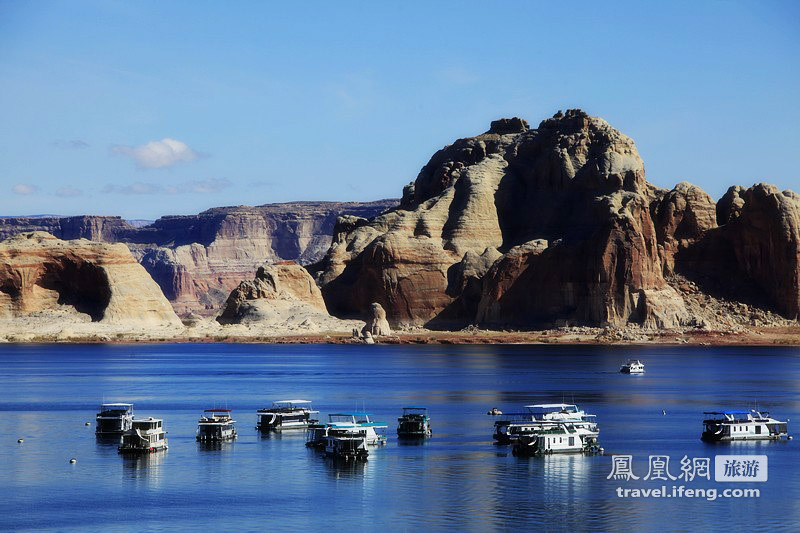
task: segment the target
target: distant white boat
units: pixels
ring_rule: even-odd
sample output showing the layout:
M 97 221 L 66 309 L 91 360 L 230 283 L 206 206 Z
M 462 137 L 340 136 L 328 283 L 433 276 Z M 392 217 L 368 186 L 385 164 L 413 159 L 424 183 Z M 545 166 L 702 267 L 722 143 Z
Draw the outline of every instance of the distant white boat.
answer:
M 322 446 L 325 455 L 337 459 L 348 461 L 366 460 L 369 454 L 366 444 L 366 438 L 364 433 L 352 428 L 346 429 L 329 429 L 328 434 L 323 437 Z
M 329 422 L 324 424 L 314 424 L 309 426 L 307 430 L 307 438 L 306 445 L 310 447 L 320 448 L 325 446 L 325 439 L 332 431 L 339 430 L 350 430 L 355 431 L 364 436 L 367 445 L 381 445 L 386 443 L 386 437 L 385 433 L 387 426 L 386 424 L 372 421 L 372 415 L 365 413 L 338 413 L 329 415 Z
M 645 372 L 643 363 L 638 360 L 633 360 L 633 359 L 628 361 L 620 368 L 620 372 L 626 374 L 642 374 Z

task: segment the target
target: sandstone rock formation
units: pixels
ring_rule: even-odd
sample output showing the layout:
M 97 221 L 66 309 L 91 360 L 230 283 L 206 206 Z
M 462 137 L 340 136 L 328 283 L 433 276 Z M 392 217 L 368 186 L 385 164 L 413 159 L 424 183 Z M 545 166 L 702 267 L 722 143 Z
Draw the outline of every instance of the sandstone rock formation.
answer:
M 386 317 L 386 312 L 379 303 L 371 303 L 367 316 L 366 324 L 362 330 L 362 335 L 366 338 L 368 334 L 371 337 L 391 335 L 391 330 Z
M 251 278 L 264 262 L 291 260 L 306 264 L 319 260 L 330 245 L 332 231 L 338 215 L 346 214 L 361 217 L 372 217 L 397 205 L 395 199 L 367 203 L 345 202 L 299 202 L 251 207 L 242 206 L 210 209 L 197 215 L 163 217 L 146 227 L 134 227 L 118 217 L 92 217 L 0 218 L 0 239 L 31 231 L 45 231 L 65 240 L 84 238 L 96 241 L 126 243 L 134 255 L 159 285 L 176 310 L 182 314 L 192 311 L 202 314 L 214 313 L 240 281 Z
M 179 326 L 180 322 L 158 286 L 133 257 L 125 245 L 97 243 L 84 240 L 62 241 L 42 231 L 18 235 L 0 243 L 0 317 L 14 319 L 37 313 L 68 310 L 76 315 L 88 315 L 93 321 L 111 324 L 142 324 Z
M 308 325 L 321 318 L 329 318 L 321 293 L 315 282 L 305 268 L 293 262 L 264 265 L 258 269 L 255 279 L 241 282 L 237 288 L 231 292 L 222 311 L 216 320 L 222 324 L 266 324 L 289 320 L 289 315 L 303 318 L 297 319 L 298 324 L 306 320 Z
M 354 315 L 373 301 L 385 307 L 390 322 L 428 325 L 479 322 L 495 325 L 508 324 L 594 323 L 616 325 L 632 321 L 647 323 L 652 320 L 671 327 L 680 323 L 685 312 L 673 305 L 659 305 L 658 300 L 665 297 L 674 305 L 676 293 L 664 281 L 655 228 L 649 212 L 654 189 L 645 180 L 643 164 L 632 140 L 610 127 L 605 121 L 575 110 L 555 115 L 532 130 L 521 118 L 495 121 L 488 132 L 473 138 L 462 139 L 436 153 L 411 185 L 405 188 L 400 208 L 367 221 L 347 220 L 339 223 L 329 252 L 316 268 L 328 308 L 335 314 Z M 482 278 L 480 296 L 476 297 L 474 280 Z M 657 319 L 646 314 L 657 308 L 660 314 Z

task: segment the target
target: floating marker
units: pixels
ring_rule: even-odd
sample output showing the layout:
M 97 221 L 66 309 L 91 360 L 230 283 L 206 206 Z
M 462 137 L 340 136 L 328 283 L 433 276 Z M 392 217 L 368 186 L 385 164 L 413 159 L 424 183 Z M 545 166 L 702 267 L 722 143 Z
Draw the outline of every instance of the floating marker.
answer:
M 86 422 L 85 425 L 86 427 L 87 425 L 87 427 L 91 425 L 91 424 L 90 422 Z
M 24 441 L 25 440 L 21 438 L 16 441 L 19 443 L 23 443 Z
M 70 464 L 75 464 L 77 461 L 77 459 L 75 458 L 71 458 L 69 461 Z

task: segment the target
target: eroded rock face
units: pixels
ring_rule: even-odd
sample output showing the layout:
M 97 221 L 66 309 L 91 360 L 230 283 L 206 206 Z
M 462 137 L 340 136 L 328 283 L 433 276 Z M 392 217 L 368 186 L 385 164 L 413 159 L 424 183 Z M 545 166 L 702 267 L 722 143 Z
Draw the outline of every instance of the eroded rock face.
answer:
M 427 324 L 468 322 L 537 324 L 557 321 L 614 324 L 643 319 L 639 302 L 642 290 L 651 290 L 654 299 L 665 286 L 655 230 L 649 211 L 653 193 L 644 176 L 644 167 L 632 140 L 612 128 L 604 121 L 574 109 L 554 116 L 532 130 L 520 119 L 495 121 L 488 132 L 473 138 L 462 139 L 436 153 L 411 185 L 405 187 L 400 209 L 367 221 L 343 223 L 319 269 L 318 279 L 331 312 L 354 316 L 373 301 L 381 303 L 391 323 Z M 474 281 L 481 278 L 479 297 Z M 671 319 L 677 325 L 680 312 Z
M 716 206 L 712 198 L 698 187 L 686 182 L 682 182 L 670 191 L 665 193 L 660 199 L 654 202 L 651 209 L 656 230 L 660 255 L 665 275 L 674 274 L 675 266 L 675 256 L 698 241 L 710 230 L 717 226 L 716 221 L 717 217 Z
M 320 291 L 313 279 L 305 268 L 293 262 L 264 265 L 259 268 L 253 280 L 242 281 L 236 289 L 231 292 L 217 321 L 223 324 L 235 324 L 274 320 L 276 312 L 285 312 L 288 306 L 303 307 L 314 312 L 327 315 L 327 311 Z
M 779 191 L 774 185 L 758 184 L 742 193 L 743 205 L 738 216 L 731 217 L 722 234 L 733 249 L 739 272 L 754 280 L 768 295 L 775 308 L 787 318 L 797 318 L 800 314 L 800 195 L 790 191 Z
M 147 325 L 181 325 L 179 320 L 158 286 L 131 254 L 125 245 L 119 244 L 114 245 L 83 240 L 62 241 L 45 232 L 34 232 L 19 235 L 0 242 L 0 317 L 14 318 L 47 311 L 68 309 L 91 317 L 92 321 L 114 324 Z

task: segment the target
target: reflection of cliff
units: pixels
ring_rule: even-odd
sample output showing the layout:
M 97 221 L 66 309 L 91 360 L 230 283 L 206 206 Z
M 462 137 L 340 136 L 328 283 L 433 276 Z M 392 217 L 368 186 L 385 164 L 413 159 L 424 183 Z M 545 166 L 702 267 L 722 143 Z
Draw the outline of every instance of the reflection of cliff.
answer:
M 258 267 L 267 262 L 287 260 L 310 263 L 319 259 L 329 247 L 334 224 L 339 215 L 371 217 L 396 205 L 394 199 L 368 203 L 344 202 L 300 202 L 249 207 L 214 208 L 196 215 L 163 217 L 146 227 L 133 227 L 118 217 L 81 216 L 77 217 L 12 218 L 0 219 L 0 239 L 30 231 L 45 231 L 64 240 L 84 238 L 97 241 L 126 243 L 134 255 L 160 286 L 177 311 L 215 309 L 242 280 L 253 278 Z

